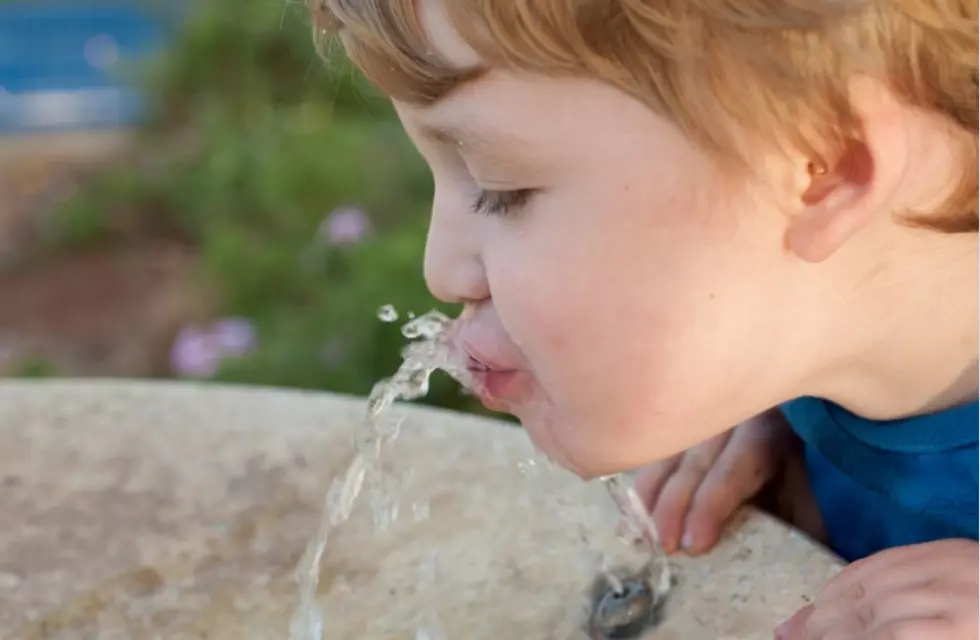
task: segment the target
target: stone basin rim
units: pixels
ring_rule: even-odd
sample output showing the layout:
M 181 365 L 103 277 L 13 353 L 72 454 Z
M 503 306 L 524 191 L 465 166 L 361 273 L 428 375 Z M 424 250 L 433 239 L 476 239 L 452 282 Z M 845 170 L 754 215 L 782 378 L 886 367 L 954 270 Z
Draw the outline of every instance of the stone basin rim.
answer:
M 74 394 L 103 394 L 117 392 L 211 394 L 224 395 L 275 396 L 284 400 L 311 400 L 325 402 L 358 403 L 362 409 L 367 395 L 322 390 L 217 381 L 166 379 L 138 379 L 111 377 L 88 378 L 82 377 L 59 377 L 55 378 L 14 378 L 0 379 L 0 395 L 25 389 L 29 392 L 48 390 Z M 519 426 L 497 418 L 468 413 L 413 401 L 404 402 L 399 401 L 398 405 L 429 413 L 458 418 L 465 422 L 481 422 L 497 425 L 515 427 Z
M 98 488 L 105 486 L 100 465 L 133 444 L 136 456 L 158 456 L 180 466 L 185 460 L 186 448 L 198 440 L 194 455 L 214 462 L 190 475 L 209 478 L 213 485 L 205 490 L 185 479 L 180 482 L 205 493 L 183 494 L 176 504 L 189 508 L 179 521 L 203 589 L 223 590 L 221 567 L 267 560 L 249 552 L 247 545 L 218 563 L 208 549 L 213 519 L 250 513 L 251 536 L 269 532 L 298 553 L 312 532 L 313 514 L 322 499 L 323 480 L 336 470 L 348 429 L 364 411 L 364 397 L 310 390 L 190 381 L 58 378 L 0 381 L 0 431 L 14 436 L 0 455 L 26 472 L 24 490 L 38 489 L 36 514 L 71 502 L 73 471 L 92 476 L 81 489 L 82 505 L 112 506 L 112 501 L 99 499 Z M 800 597 L 810 597 L 841 563 L 828 552 L 767 515 L 747 509 L 734 536 L 703 560 L 678 560 L 684 565 L 682 589 L 664 628 L 649 640 L 769 640 L 774 623 L 800 606 Z M 531 447 L 516 425 L 411 402 L 402 404 L 419 436 L 404 438 L 408 460 L 425 459 L 435 441 L 453 450 L 432 456 L 429 478 L 451 474 L 449 489 L 461 496 L 472 495 L 471 480 L 481 481 L 483 471 L 519 461 Z M 517 479 L 492 479 L 483 517 L 466 510 L 466 504 L 451 507 L 468 523 L 450 533 L 476 542 L 461 547 L 495 549 L 486 574 L 526 589 L 526 581 L 551 588 L 584 586 L 586 576 L 570 571 L 564 563 L 576 555 L 573 548 L 554 538 L 546 538 L 557 550 L 555 563 L 543 556 L 524 577 L 512 573 L 506 557 L 526 558 L 542 549 L 540 535 L 553 536 L 556 530 L 547 522 L 530 523 L 526 538 L 507 539 L 497 551 L 493 544 L 518 530 L 510 517 L 501 519 Z M 183 600 L 174 620 L 161 619 L 163 635 L 132 627 L 127 635 L 97 637 L 126 640 L 135 637 L 198 637 L 171 634 L 205 625 L 215 640 L 247 638 L 252 629 L 270 629 L 279 633 L 262 637 L 280 637 L 296 591 L 286 576 L 294 566 L 268 554 L 268 567 L 277 567 L 270 584 L 234 590 L 256 609 L 238 620 L 234 600 L 213 605 L 206 600 Z M 91 581 L 95 601 L 64 587 L 63 598 L 47 606 L 42 615 L 57 630 L 72 621 L 87 624 L 79 615 L 87 602 L 107 601 L 113 620 L 126 621 L 125 595 L 134 578 L 144 588 L 146 560 L 120 562 L 106 577 Z M 333 558 L 363 578 L 363 569 L 380 572 L 381 579 L 398 582 L 399 558 L 407 560 L 416 552 L 408 539 L 379 541 L 375 556 L 395 558 L 395 565 L 380 564 L 358 552 L 358 542 L 370 529 L 365 518 L 337 540 Z M 551 622 L 522 618 L 475 629 L 471 634 L 450 633 L 451 639 L 484 640 L 508 635 L 545 638 L 533 631 Z M 15 601 L 4 605 L 0 590 L 0 636 L 32 640 L 49 637 L 31 634 L 36 627 L 18 621 Z M 184 561 L 152 565 L 170 543 L 169 534 L 139 520 L 144 536 L 156 536 L 150 566 L 158 566 L 167 577 L 184 575 Z M 358 615 L 371 613 L 368 604 L 348 603 L 352 609 L 351 628 L 372 629 L 364 635 L 340 635 L 361 640 L 396 638 Z M 44 606 L 45 594 L 63 585 L 51 576 L 27 573 L 23 587 L 38 594 L 27 606 Z M 504 610 L 481 606 L 460 612 L 454 624 L 488 623 Z M 572 481 L 556 483 L 559 491 L 603 502 L 601 487 Z M 433 512 L 432 522 L 419 525 L 419 538 L 454 543 L 433 527 L 447 521 Z M 291 457 L 296 450 L 307 452 L 316 460 L 333 459 L 318 469 L 290 467 Z M 136 482 L 137 490 L 152 498 L 153 482 L 140 483 L 139 467 L 119 471 Z M 80 546 L 74 578 L 90 575 L 92 559 Z M 168 614 L 167 603 L 150 594 L 141 601 L 154 614 Z M 255 451 L 270 455 L 270 466 L 249 471 L 250 457 Z M 67 467 L 47 463 L 43 456 L 81 451 L 81 458 L 64 458 Z M 300 527 L 282 523 L 282 514 L 307 512 Z M 229 433 L 239 436 L 255 429 L 255 439 L 239 438 L 226 450 L 221 444 Z M 697 620 L 699 607 L 716 607 L 717 619 Z M 49 525 L 49 532 L 75 524 L 73 519 L 61 519 Z M 465 570 L 447 577 L 448 584 L 465 584 Z M 495 456 L 487 444 L 503 440 L 505 454 Z M 199 520 L 194 513 L 203 498 L 208 519 Z M 548 597 L 529 609 L 548 613 Z M 416 564 L 402 582 L 414 584 Z M 338 429 L 321 426 L 334 415 Z M 242 474 L 234 486 L 224 484 L 233 474 Z M 610 521 L 603 517 L 590 522 L 606 528 Z M 533 599 L 541 594 L 526 590 L 521 598 Z M 108 509 L 105 518 L 119 517 L 118 510 Z M 123 544 L 126 536 L 115 534 L 114 544 Z M 0 543 L 0 573 L 6 558 Z M 92 537 L 96 549 L 107 538 Z M 88 436 L 102 431 L 105 441 Z M 4 620 L 4 606 L 15 616 Z M 40 457 L 28 455 L 36 444 Z M 234 504 L 227 503 L 227 490 L 231 490 Z M 170 437 L 170 433 L 185 434 L 187 439 Z M 149 459 L 149 467 L 165 463 Z M 64 513 L 77 519 L 78 511 Z M 728 598 L 748 598 L 740 603 Z
M 283 400 L 312 401 L 344 404 L 349 410 L 362 409 L 367 396 L 333 391 L 239 383 L 192 380 L 155 380 L 105 377 L 99 378 L 63 377 L 34 379 L 0 379 L 0 399 L 8 393 L 26 390 L 32 392 L 46 390 L 84 395 L 95 398 L 110 398 L 106 394 L 121 392 L 228 396 L 242 395 L 254 400 L 256 395 L 275 397 Z M 519 426 L 493 417 L 467 413 L 417 402 L 399 402 L 399 408 L 441 416 L 458 421 L 457 427 L 463 429 L 485 426 L 510 428 L 519 433 Z M 747 506 L 741 509 L 753 518 L 769 521 L 795 535 L 803 538 L 822 550 L 833 563 L 843 567 L 845 562 L 817 541 L 772 515 L 753 506 Z M 289 423 L 277 425 L 277 429 L 304 429 Z

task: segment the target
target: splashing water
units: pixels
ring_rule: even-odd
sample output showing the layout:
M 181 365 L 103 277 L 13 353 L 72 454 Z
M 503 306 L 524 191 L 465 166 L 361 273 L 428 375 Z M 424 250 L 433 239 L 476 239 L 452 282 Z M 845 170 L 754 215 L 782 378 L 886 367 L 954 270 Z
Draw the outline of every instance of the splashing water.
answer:
M 398 320 L 399 315 L 394 306 L 390 304 L 386 304 L 379 309 L 376 316 L 383 322 L 388 323 L 392 323 Z M 411 319 L 414 316 L 410 316 Z
M 323 614 L 316 602 L 321 560 L 332 529 L 347 521 L 366 483 L 377 529 L 384 530 L 397 516 L 397 506 L 387 490 L 384 477 L 380 470 L 380 462 L 387 445 L 397 437 L 400 429 L 400 421 L 387 426 L 381 416 L 397 400 L 415 400 L 428 392 L 430 375 L 437 369 L 443 370 L 465 386 L 471 384 L 464 361 L 450 342 L 448 334 L 451 319 L 436 310 L 413 319 L 401 328 L 404 336 L 412 340 L 402 351 L 403 362 L 393 377 L 377 383 L 368 398 L 365 417 L 355 439 L 353 457 L 345 472 L 333 482 L 327 494 L 318 528 L 297 568 L 296 578 L 299 585 L 299 602 L 290 624 L 290 640 L 321 640 L 324 627 Z M 392 315 L 383 307 L 384 319 Z
M 415 632 L 415 640 L 447 640 L 447 636 L 442 627 L 438 617 L 434 611 L 430 611 L 425 615 L 422 623 Z M 424 591 L 437 583 L 437 551 L 431 551 L 427 559 L 419 568 L 418 586 L 420 591 Z
M 449 337 L 450 318 L 436 311 L 416 317 L 409 313 L 410 321 L 401 328 L 402 334 L 411 341 L 402 351 L 403 362 L 393 377 L 376 384 L 368 398 L 364 419 L 355 437 L 353 457 L 344 473 L 333 481 L 326 497 L 318 527 L 297 568 L 296 577 L 299 587 L 299 602 L 290 623 L 289 640 L 323 640 L 324 616 L 316 602 L 321 562 L 331 530 L 347 521 L 363 489 L 367 486 L 376 530 L 384 530 L 398 517 L 398 510 L 381 470 L 381 459 L 387 447 L 399 435 L 401 421 L 386 423 L 381 417 L 395 401 L 417 399 L 428 393 L 430 376 L 437 368 L 446 372 L 466 389 L 472 389 L 475 383 L 467 370 L 465 357 L 454 348 Z M 650 556 L 646 569 L 649 574 L 649 583 L 658 598 L 666 596 L 672 585 L 671 570 L 659 540 L 655 525 L 626 475 L 619 474 L 601 479 L 626 524 L 624 542 L 634 547 L 640 542 Z M 431 611 L 416 632 L 416 640 L 447 640 L 436 616 Z M 518 467 L 527 476 L 535 476 L 542 467 L 553 467 L 554 463 L 538 454 Z M 561 507 L 563 517 L 578 525 L 583 545 L 590 546 L 590 537 L 572 504 Z M 420 586 L 434 582 L 435 558 L 434 553 L 420 570 Z M 395 322 L 399 314 L 390 304 L 378 310 L 378 318 L 385 322 Z M 601 569 L 614 589 L 621 594 L 623 587 L 601 557 Z M 412 504 L 413 519 L 427 519 L 429 506 L 426 502 Z
M 621 521 L 617 529 L 617 539 L 632 552 L 624 567 L 614 566 L 614 554 L 604 550 L 592 531 L 586 526 L 585 505 L 555 496 L 549 500 L 551 506 L 557 508 L 557 513 L 576 534 L 595 571 L 602 576 L 609 589 L 620 596 L 628 589 L 622 578 L 627 575 L 632 582 L 638 580 L 648 585 L 654 602 L 662 603 L 673 586 L 673 577 L 668 558 L 661 545 L 655 522 L 636 491 L 632 480 L 623 473 L 599 478 L 619 513 Z M 543 471 L 559 469 L 558 464 L 537 451 L 533 457 L 518 463 L 518 470 L 532 481 Z M 572 606 L 569 619 L 564 622 L 571 629 L 580 623 L 582 611 Z
M 661 599 L 666 596 L 672 587 L 673 579 L 667 555 L 662 547 L 654 520 L 643 504 L 631 482 L 623 473 L 601 478 L 618 509 L 625 525 L 625 531 L 620 540 L 629 545 L 642 544 L 651 557 L 647 570 L 650 574 L 649 582 L 655 596 Z M 614 589 L 620 594 L 624 590 L 615 577 L 607 570 L 606 575 Z

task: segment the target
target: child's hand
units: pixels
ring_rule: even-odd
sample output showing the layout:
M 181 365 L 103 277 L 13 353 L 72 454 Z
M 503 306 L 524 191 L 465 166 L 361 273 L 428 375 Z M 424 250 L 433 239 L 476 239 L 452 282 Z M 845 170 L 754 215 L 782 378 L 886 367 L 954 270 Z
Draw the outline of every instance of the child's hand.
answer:
M 687 553 L 697 554 L 705 552 L 715 545 L 725 523 L 738 507 L 753 497 L 775 474 L 788 448 L 786 444 L 792 434 L 781 413 L 771 411 L 669 459 L 649 465 L 639 472 L 635 483 L 638 493 L 653 515 L 665 552 L 674 553 L 680 545 Z
M 930 543 L 890 549 L 851 564 L 827 583 L 814 602 L 800 611 L 777 630 L 776 639 L 784 640 L 976 640 L 978 636 L 978 543 L 971 540 L 945 540 Z

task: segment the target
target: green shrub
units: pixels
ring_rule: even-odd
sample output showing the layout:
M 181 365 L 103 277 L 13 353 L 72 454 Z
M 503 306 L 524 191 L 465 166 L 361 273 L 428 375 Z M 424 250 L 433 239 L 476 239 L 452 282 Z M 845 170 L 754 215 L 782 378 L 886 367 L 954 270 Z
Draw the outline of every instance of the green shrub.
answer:
M 250 318 L 258 331 L 257 347 L 246 357 L 224 363 L 217 380 L 366 394 L 376 381 L 395 372 L 404 340 L 396 324 L 383 324 L 375 315 L 380 306 L 391 303 L 403 314 L 440 308 L 426 291 L 421 272 L 431 186 L 430 176 L 394 119 L 391 107 L 337 55 L 324 62 L 315 53 L 310 26 L 302 5 L 258 0 L 207 0 L 195 5 L 192 19 L 182 27 L 172 49 L 155 62 L 150 75 L 151 119 L 141 134 L 137 157 L 95 175 L 78 195 L 55 211 L 51 239 L 53 248 L 99 242 L 130 242 L 146 234 L 179 238 L 201 255 L 202 277 L 215 286 L 220 315 Z M 317 234 L 324 219 L 334 208 L 357 206 L 369 216 L 374 232 L 351 246 L 334 246 Z M 474 409 L 474 403 L 441 375 L 424 402 L 451 408 Z
M 422 314 L 434 308 L 450 313 L 455 312 L 450 306 L 434 304 L 426 290 L 421 275 L 423 245 L 421 229 L 407 228 L 377 236 L 375 240 L 351 247 L 326 247 L 309 253 L 303 263 L 313 285 L 303 289 L 305 299 L 295 299 L 292 304 L 265 304 L 250 316 L 257 322 L 260 343 L 256 351 L 242 360 L 230 361 L 219 375 L 219 379 L 238 382 L 260 381 L 265 384 L 328 389 L 345 393 L 366 394 L 380 378 L 391 376 L 400 362 L 400 351 L 405 342 L 398 329 L 402 321 L 386 325 L 375 317 L 383 304 L 392 304 L 406 321 L 408 313 Z M 473 408 L 474 404 L 443 376 L 435 380 L 426 402 L 450 408 Z
M 311 23 L 303 2 L 292 0 L 204 0 L 192 4 L 190 20 L 183 22 L 176 42 L 154 67 L 148 89 L 153 107 L 153 129 L 171 129 L 196 121 L 199 111 L 217 108 L 224 117 L 238 125 L 246 125 L 270 109 L 286 106 L 313 105 L 343 114 L 376 119 L 392 117 L 390 105 L 337 55 L 325 61 L 317 57 L 313 41 Z
M 28 379 L 42 379 L 52 377 L 56 375 L 56 368 L 48 361 L 40 358 L 32 357 L 21 360 L 15 363 L 10 373 L 10 377 Z

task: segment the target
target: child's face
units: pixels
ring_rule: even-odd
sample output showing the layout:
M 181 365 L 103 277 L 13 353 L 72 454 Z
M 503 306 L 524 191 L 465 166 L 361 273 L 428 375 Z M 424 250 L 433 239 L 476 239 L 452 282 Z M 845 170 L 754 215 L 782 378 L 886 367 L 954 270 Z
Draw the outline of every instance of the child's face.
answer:
M 762 196 L 726 185 L 712 162 L 668 123 L 632 98 L 598 83 L 580 79 L 552 79 L 495 73 L 461 89 L 432 108 L 397 105 L 403 123 L 432 169 L 436 189 L 424 271 L 430 287 L 439 298 L 467 303 L 458 338 L 470 355 L 496 371 L 483 374 L 487 405 L 519 416 L 534 441 L 551 457 L 587 477 L 618 471 L 675 453 L 777 403 L 793 392 L 793 328 L 799 301 L 789 280 L 791 259 L 783 249 L 784 217 Z M 438 16 L 426 16 L 437 47 L 462 65 L 474 54 L 455 38 Z

